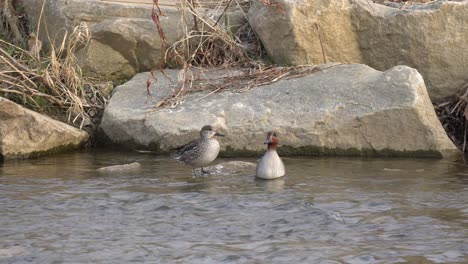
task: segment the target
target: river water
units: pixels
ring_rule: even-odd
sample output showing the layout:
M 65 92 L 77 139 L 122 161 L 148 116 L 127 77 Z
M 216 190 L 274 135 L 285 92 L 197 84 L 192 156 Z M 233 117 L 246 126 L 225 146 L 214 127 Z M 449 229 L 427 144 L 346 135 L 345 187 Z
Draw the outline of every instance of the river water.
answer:
M 0 165 L 0 263 L 262 263 L 468 263 L 468 167 L 462 162 L 427 159 L 294 158 L 284 158 L 288 175 L 282 179 L 268 181 L 256 180 L 250 175 L 212 175 L 193 178 L 190 167 L 182 166 L 166 157 L 147 154 L 110 152 L 73 153 L 25 161 L 8 161 Z M 97 174 L 96 169 L 105 166 L 134 162 L 141 162 L 141 171 L 109 175 Z

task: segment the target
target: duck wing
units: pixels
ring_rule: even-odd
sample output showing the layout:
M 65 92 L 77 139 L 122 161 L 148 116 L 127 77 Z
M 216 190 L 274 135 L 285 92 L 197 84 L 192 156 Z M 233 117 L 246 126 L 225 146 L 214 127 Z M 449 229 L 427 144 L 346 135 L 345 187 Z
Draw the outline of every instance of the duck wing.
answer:
M 182 162 L 188 159 L 193 156 L 197 153 L 197 146 L 199 145 L 200 139 L 199 139 L 191 141 L 191 142 L 181 146 L 174 148 L 175 151 L 171 156 L 175 159 Z

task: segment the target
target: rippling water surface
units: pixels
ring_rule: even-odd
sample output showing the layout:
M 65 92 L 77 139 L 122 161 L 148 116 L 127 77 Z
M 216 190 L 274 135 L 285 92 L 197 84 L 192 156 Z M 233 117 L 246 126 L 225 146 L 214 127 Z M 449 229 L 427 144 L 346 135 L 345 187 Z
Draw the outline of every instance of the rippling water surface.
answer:
M 468 263 L 468 170 L 464 163 L 444 160 L 416 159 L 297 158 L 284 158 L 288 174 L 283 180 L 257 181 L 250 175 L 212 175 L 204 177 L 192 177 L 190 168 L 182 166 L 167 158 L 145 154 L 106 152 L 69 154 L 26 161 L 9 161 L 0 165 L 0 263 L 140 263 L 426 263 Z M 139 161 L 143 167 L 139 173 L 100 175 L 95 169 L 105 166 L 134 162 Z

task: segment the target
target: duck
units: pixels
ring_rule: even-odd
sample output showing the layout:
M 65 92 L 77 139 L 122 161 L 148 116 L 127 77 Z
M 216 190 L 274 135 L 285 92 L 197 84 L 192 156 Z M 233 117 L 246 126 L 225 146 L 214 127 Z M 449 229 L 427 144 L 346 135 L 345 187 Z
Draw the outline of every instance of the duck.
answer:
M 218 132 L 210 125 L 204 125 L 200 131 L 200 138 L 192 141 L 190 143 L 174 148 L 175 152 L 171 156 L 176 160 L 181 163 L 192 166 L 192 171 L 195 175 L 195 168 L 200 167 L 202 174 L 208 173 L 202 168 L 208 165 L 217 158 L 220 150 L 220 145 L 218 141 L 215 137 L 224 137 L 224 135 Z
M 268 131 L 264 144 L 267 144 L 267 150 L 263 156 L 259 160 L 256 167 L 256 177 L 262 179 L 275 179 L 281 177 L 285 175 L 285 168 L 284 164 L 282 160 L 276 151 L 279 140 L 277 134 L 273 131 Z

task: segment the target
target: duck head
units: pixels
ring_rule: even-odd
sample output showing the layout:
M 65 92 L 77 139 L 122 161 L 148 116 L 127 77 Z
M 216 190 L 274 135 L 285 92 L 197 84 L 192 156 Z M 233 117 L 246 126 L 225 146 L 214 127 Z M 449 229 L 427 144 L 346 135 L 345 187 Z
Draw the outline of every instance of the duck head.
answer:
M 268 145 L 268 149 L 276 149 L 277 144 L 278 146 L 279 140 L 277 136 L 277 133 L 273 131 L 269 131 L 267 134 L 266 141 L 263 143 Z
M 210 125 L 206 125 L 201 129 L 200 134 L 201 138 L 213 138 L 215 136 L 219 136 L 224 137 L 224 135 L 218 132 Z

